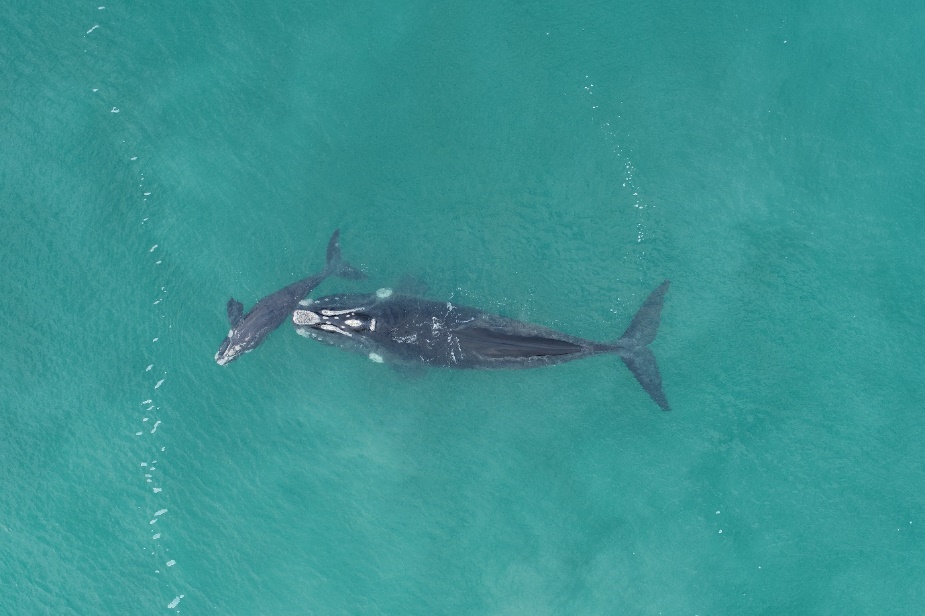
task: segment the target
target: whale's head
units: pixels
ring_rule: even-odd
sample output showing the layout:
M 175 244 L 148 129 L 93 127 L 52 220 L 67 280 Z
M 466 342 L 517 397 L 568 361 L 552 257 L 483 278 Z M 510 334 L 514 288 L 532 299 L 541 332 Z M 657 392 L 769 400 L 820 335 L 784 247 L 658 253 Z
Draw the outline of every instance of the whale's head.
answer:
M 255 345 L 251 344 L 247 337 L 242 335 L 242 332 L 232 329 L 228 334 L 221 344 L 215 356 L 215 360 L 218 365 L 224 366 L 253 349 Z
M 349 337 L 376 331 L 376 320 L 363 312 L 363 307 L 347 309 L 336 310 L 324 309 L 298 309 L 293 312 L 292 320 L 298 332 L 303 335 L 307 334 L 309 330 L 318 330 Z

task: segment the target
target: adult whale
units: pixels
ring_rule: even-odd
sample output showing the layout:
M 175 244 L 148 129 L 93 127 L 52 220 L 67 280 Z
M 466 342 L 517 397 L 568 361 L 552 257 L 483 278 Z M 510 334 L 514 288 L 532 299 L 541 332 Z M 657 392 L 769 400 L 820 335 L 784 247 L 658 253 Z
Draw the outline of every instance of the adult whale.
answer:
M 648 347 L 657 334 L 663 302 L 671 282 L 666 280 L 647 297 L 622 337 L 610 342 L 597 342 L 573 336 L 541 326 L 511 319 L 474 308 L 397 294 L 388 289 L 381 289 L 374 294 L 332 295 L 315 300 L 305 299 L 293 313 L 292 321 L 300 335 L 365 354 L 373 361 L 409 366 L 435 366 L 465 369 L 513 369 L 546 366 L 606 353 L 618 354 L 650 397 L 664 410 L 670 410 L 654 355 Z
M 364 273 L 342 260 L 339 244 L 339 229 L 333 232 L 328 244 L 326 257 L 327 263 L 321 272 L 293 283 L 261 299 L 247 314 L 243 314 L 243 305 L 232 297 L 227 301 L 227 314 L 231 328 L 215 356 L 215 361 L 220 365 L 225 365 L 257 347 L 277 328 L 285 321 L 302 300 L 323 281 L 332 275 L 348 279 L 361 279 L 366 277 Z

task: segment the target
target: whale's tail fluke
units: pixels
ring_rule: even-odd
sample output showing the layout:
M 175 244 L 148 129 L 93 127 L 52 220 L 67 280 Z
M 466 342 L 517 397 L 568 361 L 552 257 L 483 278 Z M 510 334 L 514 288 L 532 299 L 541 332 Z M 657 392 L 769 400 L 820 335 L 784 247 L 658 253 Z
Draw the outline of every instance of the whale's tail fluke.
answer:
M 366 278 L 366 274 L 342 259 L 339 243 L 339 238 L 340 230 L 336 228 L 331 237 L 327 249 L 327 261 L 325 269 L 326 274 L 340 277 L 345 279 L 354 280 L 361 280 Z
M 654 354 L 647 346 L 655 339 L 660 322 L 660 315 L 665 295 L 671 282 L 666 279 L 659 287 L 652 291 L 634 317 L 629 327 L 615 345 L 623 361 L 644 389 L 663 410 L 668 411 L 670 407 L 662 387 L 662 382 Z

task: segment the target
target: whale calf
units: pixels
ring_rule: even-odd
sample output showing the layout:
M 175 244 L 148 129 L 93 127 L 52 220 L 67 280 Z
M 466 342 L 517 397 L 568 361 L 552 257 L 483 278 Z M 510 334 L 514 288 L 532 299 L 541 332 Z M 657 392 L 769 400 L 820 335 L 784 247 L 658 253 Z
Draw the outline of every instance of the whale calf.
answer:
M 227 315 L 231 328 L 215 356 L 215 361 L 220 365 L 225 365 L 257 347 L 292 314 L 298 303 L 328 277 L 332 275 L 348 279 L 364 279 L 366 274 L 342 260 L 339 245 L 339 230 L 335 230 L 329 240 L 326 257 L 327 263 L 322 271 L 291 284 L 263 298 L 255 304 L 249 312 L 243 314 L 243 305 L 232 297 L 227 302 Z
M 664 410 L 670 410 L 654 354 L 647 346 L 655 339 L 659 325 L 661 310 L 670 282 L 666 280 L 646 298 L 621 338 L 608 342 L 598 342 L 577 337 L 545 327 L 512 319 L 470 307 L 393 293 L 390 289 L 382 289 L 372 294 L 331 295 L 314 300 L 306 299 L 292 312 L 292 322 L 300 335 L 367 355 L 372 361 L 412 367 L 431 366 L 462 369 L 514 369 L 547 366 L 607 353 L 618 355 L 657 405 Z

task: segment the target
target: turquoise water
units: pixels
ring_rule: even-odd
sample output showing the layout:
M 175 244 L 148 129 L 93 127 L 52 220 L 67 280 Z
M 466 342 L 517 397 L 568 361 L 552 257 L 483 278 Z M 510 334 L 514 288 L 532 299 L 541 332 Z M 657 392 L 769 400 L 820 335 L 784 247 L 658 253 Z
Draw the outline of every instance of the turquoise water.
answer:
M 0 180 L 3 327 L 0 366 L 0 614 L 920 614 L 925 604 L 925 420 L 922 415 L 925 111 L 925 8 L 919 3 L 714 3 L 394 3 L 374 7 L 340 3 L 61 3 L 42 1 L 3 6 Z M 408 274 L 427 280 L 431 294 L 603 341 L 619 336 L 645 295 L 665 277 L 672 280 L 655 349 L 673 412 L 661 413 L 617 359 L 600 357 L 543 370 L 493 373 L 438 371 L 411 380 L 366 359 L 300 338 L 284 325 L 259 350 L 224 368 L 212 359 L 227 329 L 225 303 L 232 294 L 246 305 L 322 266 L 326 237 L 339 226 L 345 256 L 371 274 L 368 282 L 327 281 L 315 295 L 389 287 Z

